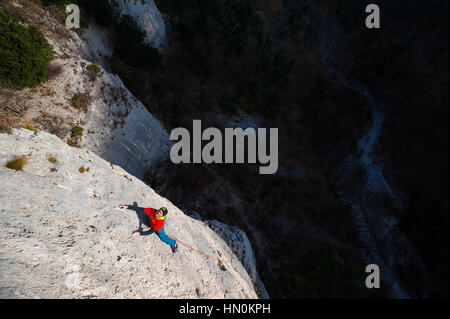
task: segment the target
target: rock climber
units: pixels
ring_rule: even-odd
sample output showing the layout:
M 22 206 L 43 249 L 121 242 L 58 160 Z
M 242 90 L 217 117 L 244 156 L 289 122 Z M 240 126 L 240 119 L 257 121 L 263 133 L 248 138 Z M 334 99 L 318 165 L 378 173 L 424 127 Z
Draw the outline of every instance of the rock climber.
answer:
M 148 208 L 144 208 L 143 212 L 149 215 L 150 226 L 156 233 L 160 239 L 171 247 L 173 254 L 177 251 L 178 246 L 175 240 L 168 237 L 164 231 L 164 227 L 166 216 L 168 212 L 167 207 L 161 207 L 160 209 Z M 137 229 L 133 234 L 135 236 L 141 236 L 141 229 Z M 130 207 L 127 205 L 120 205 L 119 208 L 122 209 L 127 209 Z

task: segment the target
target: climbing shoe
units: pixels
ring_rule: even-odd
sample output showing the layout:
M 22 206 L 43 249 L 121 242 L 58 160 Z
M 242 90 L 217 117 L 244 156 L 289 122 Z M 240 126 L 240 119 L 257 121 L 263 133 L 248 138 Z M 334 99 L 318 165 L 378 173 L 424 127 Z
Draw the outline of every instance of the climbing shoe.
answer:
M 176 244 L 172 246 L 171 246 L 173 254 L 174 253 L 177 251 L 178 245 Z

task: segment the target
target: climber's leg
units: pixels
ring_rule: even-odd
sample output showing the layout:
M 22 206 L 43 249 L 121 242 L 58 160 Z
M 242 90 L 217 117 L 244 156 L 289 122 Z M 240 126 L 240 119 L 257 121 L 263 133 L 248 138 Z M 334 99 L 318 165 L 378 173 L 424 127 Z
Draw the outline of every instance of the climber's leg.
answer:
M 164 230 L 161 230 L 156 232 L 161 240 L 171 246 L 171 247 L 175 245 L 176 243 L 176 241 L 170 238 L 166 235 Z

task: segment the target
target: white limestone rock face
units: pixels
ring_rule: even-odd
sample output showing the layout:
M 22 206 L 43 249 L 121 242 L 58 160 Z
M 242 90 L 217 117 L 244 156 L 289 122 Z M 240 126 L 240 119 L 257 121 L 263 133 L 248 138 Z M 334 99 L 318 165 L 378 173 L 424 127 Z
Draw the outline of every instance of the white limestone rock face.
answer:
M 111 40 L 113 37 L 113 33 L 106 28 L 101 26 L 94 19 L 89 23 L 89 27 L 83 31 L 81 37 L 86 43 L 88 48 L 96 63 L 105 67 L 107 64 L 107 58 L 109 58 L 113 55 L 114 51 L 114 46 Z
M 231 264 L 236 260 L 240 261 L 247 271 L 259 296 L 265 299 L 269 299 L 270 297 L 256 269 L 256 260 L 249 239 L 244 231 L 237 227 L 228 225 L 215 220 L 207 220 L 206 222 L 210 228 L 219 235 L 227 244 L 231 249 L 234 254 L 224 257 Z
M 156 6 L 153 0 L 109 0 L 109 1 L 113 7 L 117 8 L 121 15 L 129 15 L 135 19 L 135 20 L 145 33 L 146 35 L 145 42 L 156 48 L 162 49 L 167 46 L 167 37 L 165 24 L 161 13 Z
M 167 234 L 175 237 L 215 258 L 230 256 L 232 252 L 225 242 L 202 221 L 188 217 L 169 201 L 155 193 L 151 188 L 118 166 L 109 163 L 88 150 L 71 147 L 55 136 L 45 132 L 36 133 L 24 129 L 12 130 L 12 134 L 0 134 L 0 257 L 0 298 L 257 298 L 251 279 L 240 261 L 236 259 L 229 263 L 222 258 L 227 271 L 221 270 L 214 261 L 180 244 L 177 253 L 173 254 L 169 246 L 164 243 L 154 234 L 138 237 L 130 236 L 139 225 L 136 212 L 117 209 L 118 204 L 131 204 L 135 202 L 142 207 L 167 207 L 169 211 L 166 227 Z M 28 161 L 21 172 L 4 167 L 7 161 L 22 155 L 28 156 Z M 53 163 L 47 159 L 48 155 L 55 157 L 57 162 Z M 87 169 L 84 173 L 79 172 L 80 167 Z
M 42 121 L 42 114 L 46 114 L 47 119 L 54 117 L 60 120 L 56 125 L 62 132 L 66 128 L 65 134 L 60 134 L 61 138 L 67 140 L 71 139 L 71 129 L 75 126 L 83 127 L 84 131 L 79 143 L 81 147 L 88 149 L 114 164 L 121 166 L 130 173 L 141 178 L 152 165 L 168 157 L 171 143 L 169 136 L 159 121 L 151 114 L 147 110 L 143 104 L 132 95 L 118 76 L 107 72 L 100 66 L 100 72 L 91 80 L 86 68 L 93 63 L 78 56 L 73 56 L 68 58 L 54 60 L 54 63 L 59 63 L 63 68 L 63 73 L 56 78 L 42 85 L 45 94 L 34 94 L 32 99 L 26 99 L 27 109 L 24 118 L 34 122 Z M 82 95 L 90 97 L 86 112 L 78 110 L 73 107 L 73 97 Z

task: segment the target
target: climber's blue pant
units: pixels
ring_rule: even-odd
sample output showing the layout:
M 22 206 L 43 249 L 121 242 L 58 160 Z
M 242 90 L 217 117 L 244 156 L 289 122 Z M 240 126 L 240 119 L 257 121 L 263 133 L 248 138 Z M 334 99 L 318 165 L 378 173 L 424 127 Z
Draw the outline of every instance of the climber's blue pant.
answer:
M 157 234 L 161 240 L 171 246 L 171 247 L 176 244 L 176 241 L 168 237 L 165 233 L 164 229 L 160 230 L 162 231 L 156 231 Z

